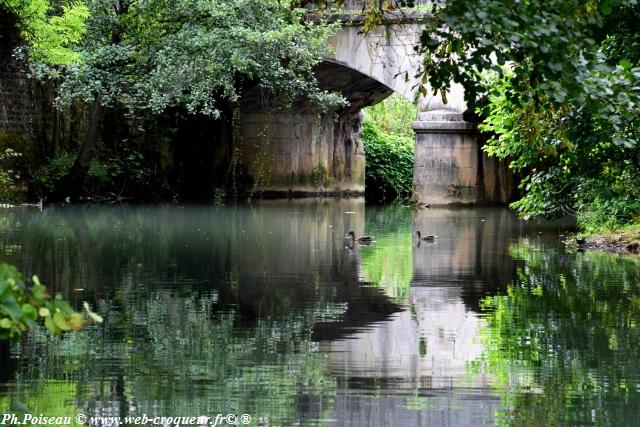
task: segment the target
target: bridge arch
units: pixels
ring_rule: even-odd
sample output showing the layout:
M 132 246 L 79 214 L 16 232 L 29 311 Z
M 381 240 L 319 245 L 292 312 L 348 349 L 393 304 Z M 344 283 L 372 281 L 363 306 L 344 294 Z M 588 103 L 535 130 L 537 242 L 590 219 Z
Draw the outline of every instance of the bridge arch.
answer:
M 348 64 L 340 62 L 330 59 L 326 59 L 317 66 L 314 73 L 321 87 L 324 89 L 341 93 L 345 97 L 349 103 L 349 109 L 353 111 L 358 111 L 363 108 L 377 104 L 395 92 L 394 88 L 390 87 L 386 84 L 373 76 L 368 75 L 359 70 L 353 68 Z
M 399 94 L 410 101 L 417 103 L 419 112 L 413 125 L 416 136 L 414 164 L 414 196 L 419 202 L 436 205 L 456 203 L 472 204 L 503 203 L 509 200 L 514 187 L 511 175 L 505 166 L 485 154 L 476 130 L 476 123 L 465 121 L 467 108 L 463 88 L 459 85 L 453 85 L 447 96 L 447 102 L 428 88 L 426 97 L 418 93 L 424 68 L 422 58 L 416 48 L 420 43 L 420 38 L 425 26 L 421 17 L 401 15 L 390 16 L 385 25 L 380 25 L 365 33 L 357 22 L 347 20 L 331 41 L 335 52 L 325 61 L 338 64 Z M 370 104 L 356 106 L 362 107 Z
M 444 110 L 461 113 L 468 109 L 464 100 L 464 91 L 460 85 L 453 85 L 447 96 L 446 105 L 440 96 L 428 89 L 426 97 L 418 94 L 423 72 L 422 57 L 416 49 L 420 44 L 420 36 L 426 25 L 419 17 L 406 17 L 400 15 L 389 18 L 387 24 L 375 27 L 363 34 L 361 23 L 358 19 L 347 20 L 331 40 L 333 53 L 324 60 L 336 63 L 359 72 L 381 83 L 411 102 L 418 102 L 419 111 Z

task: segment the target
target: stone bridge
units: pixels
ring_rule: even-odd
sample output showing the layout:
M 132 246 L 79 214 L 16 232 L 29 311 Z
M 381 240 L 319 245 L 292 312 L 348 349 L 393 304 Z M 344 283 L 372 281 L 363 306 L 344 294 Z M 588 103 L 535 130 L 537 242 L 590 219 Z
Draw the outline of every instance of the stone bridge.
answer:
M 419 114 L 413 125 L 416 135 L 414 194 L 418 202 L 434 204 L 467 203 L 503 203 L 509 199 L 513 187 L 511 176 L 505 168 L 485 155 L 478 140 L 475 124 L 464 120 L 465 105 L 462 90 L 456 86 L 448 96 L 448 104 L 433 95 L 415 98 L 423 63 L 415 50 L 427 18 L 426 14 L 394 12 L 387 14 L 383 23 L 366 33 L 362 32 L 363 16 L 357 9 L 362 7 L 362 0 L 347 0 L 346 9 L 331 17 L 343 24 L 331 42 L 335 50 L 314 70 L 318 81 L 326 89 L 340 91 L 350 102 L 350 106 L 335 114 L 321 114 L 311 106 L 303 103 L 287 111 L 265 108 L 260 93 L 246 93 L 241 105 L 240 132 L 236 132 L 236 119 L 226 118 L 224 123 L 194 122 L 182 128 L 175 146 L 181 149 L 166 164 L 186 165 L 173 171 L 185 189 L 192 189 L 194 195 L 209 198 L 215 189 L 233 190 L 234 194 L 269 195 L 363 194 L 365 185 L 365 151 L 359 138 L 362 122 L 361 109 L 379 102 L 395 92 L 419 104 Z M 4 19 L 0 19 L 0 97 L 6 102 L 0 102 L 0 148 L 10 143 L 20 152 L 50 149 L 34 148 L 36 141 L 73 140 L 73 134 L 64 130 L 62 115 L 51 113 L 44 90 L 38 89 L 14 63 L 11 53 L 18 42 L 17 32 L 4 25 Z M 62 146 L 57 143 L 42 143 L 47 146 Z M 309 12 L 308 20 L 319 16 Z
M 422 60 L 416 51 L 427 15 L 418 13 L 394 12 L 386 14 L 383 24 L 366 33 L 362 31 L 363 15 L 347 12 L 330 16 L 343 24 L 331 41 L 335 52 L 317 67 L 316 76 L 324 88 L 341 92 L 350 101 L 350 106 L 336 117 L 319 115 L 308 108 L 267 113 L 258 110 L 246 112 L 243 117 L 243 167 L 249 179 L 248 192 L 268 193 L 329 194 L 360 193 L 364 191 L 364 175 L 365 153 L 358 137 L 362 121 L 361 108 L 380 102 L 394 92 L 419 105 L 419 114 L 412 127 L 416 133 L 416 145 L 414 165 L 414 196 L 418 202 L 437 205 L 457 203 L 470 204 L 506 203 L 512 195 L 513 179 L 507 169 L 482 151 L 474 123 L 463 120 L 463 114 L 467 109 L 462 88 L 458 86 L 452 88 L 446 104 L 430 91 L 426 97 L 417 95 L 422 72 Z

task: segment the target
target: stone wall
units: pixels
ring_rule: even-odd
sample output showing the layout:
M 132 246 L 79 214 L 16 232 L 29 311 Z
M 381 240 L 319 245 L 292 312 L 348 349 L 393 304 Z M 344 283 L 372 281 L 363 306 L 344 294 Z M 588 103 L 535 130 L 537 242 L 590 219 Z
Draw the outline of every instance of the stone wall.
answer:
M 85 114 L 81 105 L 71 106 L 62 113 L 53 106 L 54 89 L 29 78 L 25 64 L 15 58 L 14 54 L 21 41 L 19 34 L 12 17 L 0 8 L 0 148 L 7 146 L 24 150 L 25 154 L 31 154 L 34 161 L 42 156 L 53 155 L 61 145 L 67 145 L 76 140 L 82 129 Z M 20 147 L 13 147 L 16 143 Z
M 30 136 L 32 120 L 32 112 L 30 84 L 23 74 L 17 71 L 10 66 L 1 66 L 0 73 L 0 132 L 10 134 Z
M 33 110 L 31 94 L 31 84 L 13 56 L 14 49 L 18 45 L 19 37 L 13 18 L 6 12 L 0 9 L 0 149 L 11 143 L 30 139 L 31 135 L 33 115 Z
M 238 158 L 245 175 L 243 191 L 247 194 L 278 195 L 286 194 L 295 195 L 318 194 L 360 194 L 364 192 L 364 148 L 358 137 L 361 129 L 362 113 L 343 113 L 336 119 L 332 116 L 306 112 L 277 111 L 272 113 L 258 112 L 251 112 L 242 114 L 241 133 L 241 141 L 237 142 Z

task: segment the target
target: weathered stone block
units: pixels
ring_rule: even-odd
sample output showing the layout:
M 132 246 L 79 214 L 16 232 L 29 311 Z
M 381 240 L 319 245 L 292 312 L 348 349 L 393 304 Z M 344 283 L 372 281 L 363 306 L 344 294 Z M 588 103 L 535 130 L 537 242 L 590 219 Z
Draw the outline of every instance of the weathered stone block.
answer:
M 247 193 L 264 193 L 281 194 L 296 193 L 315 194 L 338 193 L 355 193 L 360 194 L 364 192 L 364 150 L 358 138 L 361 118 L 359 114 L 345 113 L 335 121 L 333 116 L 316 114 L 312 112 L 305 114 L 282 111 L 264 113 L 247 113 L 242 116 L 241 131 L 244 140 L 242 164 L 252 184 L 251 188 L 242 189 Z M 269 164 L 268 181 L 265 172 L 267 159 Z M 254 129 L 266 129 L 256 133 Z

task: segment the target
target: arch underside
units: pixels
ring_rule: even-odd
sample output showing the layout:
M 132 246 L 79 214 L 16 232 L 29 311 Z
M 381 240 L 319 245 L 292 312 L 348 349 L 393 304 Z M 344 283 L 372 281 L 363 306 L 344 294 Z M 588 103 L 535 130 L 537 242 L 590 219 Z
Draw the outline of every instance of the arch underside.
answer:
M 368 106 L 375 105 L 395 92 L 392 88 L 369 76 L 364 74 L 357 70 L 330 60 L 325 60 L 316 66 L 314 73 L 321 87 L 326 90 L 339 92 L 349 101 L 351 110 L 356 111 Z

